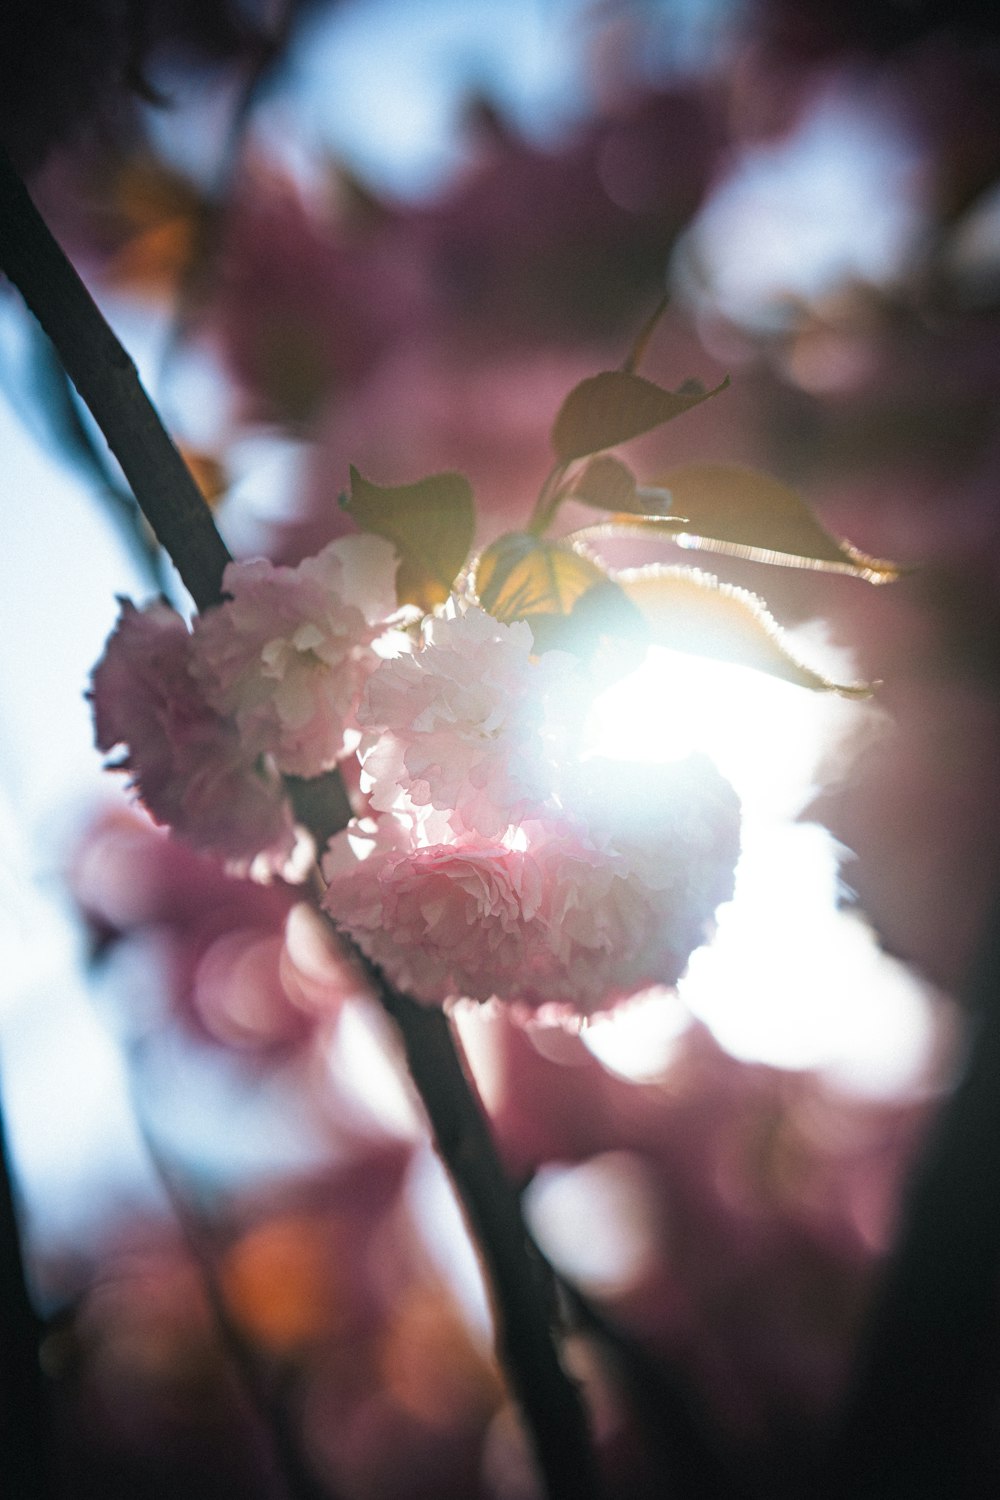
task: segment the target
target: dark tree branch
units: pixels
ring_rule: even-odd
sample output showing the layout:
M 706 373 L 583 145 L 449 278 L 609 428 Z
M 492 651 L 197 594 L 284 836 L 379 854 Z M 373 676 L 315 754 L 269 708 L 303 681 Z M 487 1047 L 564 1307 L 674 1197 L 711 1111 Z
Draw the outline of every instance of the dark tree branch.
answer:
M 995 1414 L 1000 1391 L 1000 983 L 1000 910 L 996 911 L 962 995 L 971 1014 L 963 1070 L 949 1099 L 942 1105 L 906 1193 L 896 1245 L 885 1270 L 838 1435 L 829 1495 L 863 1500 L 975 1500 L 986 1492 L 981 1467 L 991 1443 L 992 1481 L 996 1482 L 997 1445 Z
M 599 1492 L 580 1393 L 562 1368 L 553 1335 L 559 1316 L 551 1273 L 531 1242 L 523 1217 L 519 1196 L 500 1165 L 475 1083 L 467 1072 L 450 1021 L 442 1011 L 421 1005 L 393 988 L 376 968 L 364 964 L 381 1003 L 400 1029 L 410 1071 L 430 1120 L 438 1150 L 448 1168 L 481 1258 L 492 1298 L 499 1356 L 515 1397 L 525 1414 L 548 1495 L 554 1500 L 582 1500 Z
M 400 1030 L 414 1083 L 424 1103 L 437 1147 L 458 1194 L 487 1273 L 496 1315 L 499 1358 L 526 1423 L 550 1500 L 590 1500 L 599 1492 L 580 1394 L 560 1363 L 553 1327 L 555 1306 L 544 1268 L 531 1254 L 517 1196 L 504 1177 L 484 1114 L 447 1017 L 399 994 L 365 963 L 383 1005 Z M 138 379 L 135 368 L 41 218 L 8 160 L 0 153 L 0 263 L 45 330 L 120 463 L 142 509 L 200 609 L 222 598 L 222 572 L 230 558 L 205 502 Z M 292 790 L 298 814 L 309 819 L 320 847 L 350 813 L 339 776 L 333 776 L 315 808 L 300 783 Z
M 195 482 L 140 382 L 134 363 L 108 325 L 82 281 L 47 228 L 5 153 L 0 147 L 0 265 L 52 341 L 67 372 L 107 440 L 158 539 L 174 561 L 184 583 L 199 609 L 220 601 L 221 575 L 230 557 Z
M 50 1500 L 52 1493 L 50 1470 L 51 1445 L 48 1393 L 38 1354 L 44 1326 L 34 1310 L 28 1290 L 3 1116 L 0 1112 L 0 1495 L 25 1500 Z

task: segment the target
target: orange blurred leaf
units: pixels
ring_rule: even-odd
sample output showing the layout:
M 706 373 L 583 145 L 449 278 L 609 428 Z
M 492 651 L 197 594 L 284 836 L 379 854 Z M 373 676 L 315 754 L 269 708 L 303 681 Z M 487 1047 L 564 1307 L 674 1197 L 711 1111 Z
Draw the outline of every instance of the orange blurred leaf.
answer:
M 180 444 L 180 451 L 206 502 L 213 509 L 224 496 L 229 487 L 229 474 L 222 460 L 207 450 L 196 449 Z
M 127 162 L 116 175 L 111 192 L 112 211 L 117 215 L 123 232 L 123 243 L 111 258 L 106 272 L 110 284 L 151 294 L 171 292 L 189 268 L 200 246 L 209 204 L 203 193 L 189 180 L 151 157 Z

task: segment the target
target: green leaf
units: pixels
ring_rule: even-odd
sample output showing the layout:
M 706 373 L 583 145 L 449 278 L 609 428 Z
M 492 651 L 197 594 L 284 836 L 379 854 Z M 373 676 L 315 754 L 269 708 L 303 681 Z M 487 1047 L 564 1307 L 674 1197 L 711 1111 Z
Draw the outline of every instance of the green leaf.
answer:
M 655 521 L 656 531 L 681 532 L 687 524 L 687 519 L 671 514 L 672 498 L 668 490 L 638 486 L 631 469 L 618 458 L 605 453 L 591 459 L 575 477 L 568 498 L 611 513 L 603 522 L 579 529 L 564 540 L 581 542 L 648 535 L 648 523 Z
M 350 470 L 351 490 L 343 505 L 363 529 L 386 538 L 395 545 L 401 558 L 397 576 L 397 595 L 400 603 L 413 603 L 426 611 L 445 600 L 466 561 L 474 534 L 475 512 L 472 488 L 465 476 L 455 471 L 437 474 L 408 485 L 384 487 L 368 482 L 353 465 Z
M 500 538 L 483 552 L 476 569 L 476 590 L 482 607 L 504 622 L 541 615 L 567 616 L 582 596 L 596 584 L 606 582 L 607 574 L 599 565 L 565 544 L 540 539 L 529 533 L 511 533 Z
M 869 557 L 827 532 L 803 498 L 795 490 L 772 477 L 737 464 L 699 464 L 684 465 L 662 476 L 662 484 L 672 492 L 672 513 L 687 518 L 683 531 L 687 545 L 761 562 L 848 573 L 878 584 L 896 579 L 903 570 L 892 562 Z
M 653 566 L 619 572 L 612 575 L 642 615 L 652 643 L 758 670 L 814 691 L 833 691 L 850 698 L 869 697 L 872 688 L 864 683 L 836 684 L 800 661 L 785 644 L 783 632 L 762 601 L 750 592 L 722 583 L 711 575 L 693 569 Z
M 629 467 L 620 460 L 610 455 L 602 455 L 591 459 L 574 479 L 568 497 L 597 509 L 608 511 L 632 511 L 637 489 L 635 477 Z
M 588 666 L 605 678 L 618 676 L 636 666 L 646 645 L 643 617 L 619 585 L 613 582 L 601 566 L 564 543 L 542 540 L 529 533 L 514 533 L 501 537 L 484 552 L 476 568 L 476 585 L 480 604 L 505 623 L 520 619 L 530 625 L 537 653 L 555 649 L 568 651 L 587 660 Z
M 558 413 L 552 431 L 552 443 L 558 458 L 565 463 L 623 443 L 676 417 L 715 395 L 729 385 L 728 375 L 715 389 L 707 390 L 697 382 L 688 382 L 676 392 L 669 391 L 629 371 L 617 370 L 602 372 L 581 382 L 569 392 Z

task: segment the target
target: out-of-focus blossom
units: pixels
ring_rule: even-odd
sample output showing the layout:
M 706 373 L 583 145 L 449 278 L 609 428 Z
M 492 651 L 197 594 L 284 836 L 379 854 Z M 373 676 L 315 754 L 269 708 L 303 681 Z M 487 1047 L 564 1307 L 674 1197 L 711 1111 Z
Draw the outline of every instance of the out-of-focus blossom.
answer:
M 495 995 L 508 996 L 525 982 L 526 958 L 543 897 L 541 875 L 531 855 L 498 842 L 468 840 L 460 845 L 448 840 L 447 830 L 441 842 L 417 844 L 410 821 L 387 814 L 377 824 L 365 819 L 332 840 L 322 866 L 328 885 L 324 905 L 371 959 L 383 968 L 395 984 L 430 1005 L 457 994 L 483 1001 Z
M 205 1262 L 211 1266 L 217 1296 L 260 1379 L 276 1371 L 296 1387 L 288 1428 L 297 1431 L 299 1407 L 308 1404 L 316 1428 L 354 1429 L 353 1412 L 378 1396 L 393 1377 L 387 1352 L 395 1340 L 396 1311 L 409 1300 L 433 1304 L 450 1333 L 459 1315 L 424 1263 L 410 1223 L 399 1210 L 412 1148 L 380 1139 L 352 1141 L 342 1158 L 317 1174 L 233 1196 L 225 1223 L 190 1221 L 204 1261 L 200 1264 L 172 1226 L 150 1221 L 108 1224 L 96 1266 L 69 1264 L 49 1270 L 73 1297 L 73 1319 L 47 1350 L 51 1363 L 62 1360 L 55 1385 L 74 1482 L 80 1491 L 118 1497 L 139 1488 L 153 1500 L 165 1500 L 180 1489 L 203 1500 L 223 1492 L 268 1495 L 283 1487 L 274 1476 L 270 1441 L 239 1383 L 205 1283 Z M 462 1422 L 474 1442 L 496 1398 L 496 1381 L 483 1350 L 462 1366 L 468 1376 L 478 1362 L 479 1400 L 464 1403 Z M 432 1376 L 434 1389 L 425 1388 L 425 1409 L 433 1408 L 438 1387 L 434 1363 L 413 1360 Z M 309 1433 L 302 1466 L 312 1468 L 319 1432 Z M 339 1379 L 340 1406 L 326 1404 L 332 1378 Z M 360 1480 L 341 1494 L 370 1495 Z M 397 1433 L 397 1462 L 405 1462 L 405 1438 Z
M 376 810 L 410 806 L 446 812 L 457 836 L 464 831 L 493 837 L 541 806 L 554 790 L 561 727 L 562 755 L 572 749 L 565 721 L 560 727 L 548 712 L 557 689 L 565 690 L 567 677 L 576 678 L 580 669 L 566 653 L 546 653 L 534 661 L 532 632 L 526 623 L 503 624 L 481 609 L 472 607 L 427 622 L 421 651 L 383 663 L 368 680 L 357 719 L 366 731 L 359 751 L 363 767 L 361 784 Z
M 700 85 L 678 85 L 662 91 L 621 97 L 556 151 L 543 151 L 519 138 L 490 112 L 481 113 L 479 158 L 465 178 L 426 211 L 419 222 L 439 326 L 466 352 L 625 341 L 659 298 L 673 240 L 697 206 L 710 181 L 723 136 L 717 101 Z
M 831 10 L 814 0 L 759 0 L 748 10 L 756 32 L 772 47 L 803 64 L 843 56 L 888 57 L 932 37 L 940 44 L 957 38 L 974 43 L 997 37 L 996 19 L 989 10 L 968 0 L 950 4 L 943 0 L 927 0 L 915 6 L 901 7 L 888 0 L 879 0 L 867 5 L 855 0 Z
M 247 754 L 270 754 L 281 772 L 309 777 L 330 769 L 356 742 L 354 711 L 366 676 L 379 662 L 370 645 L 385 632 L 388 617 L 396 612 L 395 584 L 396 554 L 390 544 L 375 536 L 341 538 L 295 568 L 277 567 L 264 560 L 228 565 L 222 583 L 230 598 L 196 619 L 192 670 L 213 708 L 233 719 Z
M 334 1017 L 347 997 L 358 992 L 360 981 L 315 912 L 303 905 L 299 888 L 275 880 L 267 884 L 227 873 L 218 862 L 161 833 L 138 810 L 103 815 L 87 832 L 75 853 L 70 872 L 70 886 L 101 954 L 126 951 L 143 970 L 173 1020 L 213 1041 L 245 1053 L 281 1050 L 305 1040 L 319 1023 Z
M 97 744 L 105 752 L 124 744 L 127 752 L 117 767 L 129 771 L 132 783 L 152 815 L 198 847 L 244 863 L 262 854 L 278 864 L 290 855 L 294 840 L 291 816 L 277 772 L 245 748 L 233 724 L 219 715 L 207 701 L 192 673 L 193 640 L 180 616 L 159 601 L 141 611 L 124 599 L 118 623 L 93 674 L 91 694 Z
M 426 277 L 403 220 L 383 204 L 352 204 L 349 186 L 340 195 L 349 200 L 339 211 L 311 204 L 294 184 L 263 164 L 251 164 L 226 210 L 207 317 L 245 394 L 245 407 L 252 418 L 277 421 L 295 430 L 314 422 L 329 401 L 341 402 L 426 312 Z
M 403 209 L 342 180 L 309 198 L 274 167 L 254 162 L 227 208 L 215 274 L 207 289 L 206 324 L 220 339 L 253 414 L 295 427 L 312 426 L 327 405 L 336 409 L 411 345 L 439 339 L 461 368 L 542 349 L 611 347 L 616 355 L 660 296 L 671 245 L 708 186 L 722 138 L 718 107 L 710 92 L 692 84 L 619 101 L 558 151 L 542 151 L 519 138 L 484 108 L 470 170 L 431 205 Z M 406 398 L 417 409 L 427 400 L 415 384 Z
M 785 1071 L 729 1057 L 698 1022 L 681 1029 L 661 1078 L 640 1084 L 612 1075 L 588 1052 L 582 1038 L 560 1035 L 558 1053 L 503 1014 L 477 1021 L 490 1032 L 494 1128 L 513 1172 L 534 1176 L 546 1162 L 568 1177 L 559 1220 L 539 1196 L 534 1229 L 561 1271 L 584 1287 L 617 1327 L 628 1331 L 646 1357 L 704 1418 L 721 1449 L 728 1446 L 742 1469 L 757 1467 L 760 1493 L 786 1496 L 804 1492 L 796 1464 L 811 1461 L 843 1387 L 881 1258 L 891 1242 L 904 1175 L 930 1113 L 926 1094 L 875 1102 L 843 1094 L 815 1073 Z M 607 1212 L 608 1193 L 627 1185 L 629 1214 L 617 1213 L 602 1257 L 587 1239 L 588 1226 Z

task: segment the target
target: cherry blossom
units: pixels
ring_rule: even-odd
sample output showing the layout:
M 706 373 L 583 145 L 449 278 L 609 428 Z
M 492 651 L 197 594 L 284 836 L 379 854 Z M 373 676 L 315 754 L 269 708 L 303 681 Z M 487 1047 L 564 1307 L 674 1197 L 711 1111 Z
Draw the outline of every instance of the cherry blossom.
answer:
M 452 607 L 452 613 L 426 622 L 423 650 L 382 663 L 367 682 L 357 719 L 367 732 L 361 744 L 362 784 L 377 811 L 406 806 L 447 812 L 458 835 L 465 832 L 493 837 L 545 803 L 556 781 L 555 755 L 566 750 L 573 719 L 564 709 L 572 684 L 580 675 L 576 662 L 566 653 L 550 652 L 534 660 L 531 628 L 523 622 L 503 624 L 481 609 Z M 562 698 L 562 714 L 556 704 L 557 689 Z
M 541 966 L 542 988 L 523 997 L 534 1005 L 554 1003 L 588 1015 L 653 984 L 673 985 L 682 976 L 692 951 L 707 939 L 716 908 L 732 897 L 740 834 L 740 803 L 735 792 L 706 756 L 696 755 L 667 766 L 595 760 L 583 763 L 564 787 L 563 801 L 574 813 L 556 830 L 526 828 L 547 887 L 547 948 L 552 960 Z
M 248 752 L 270 754 L 281 772 L 310 778 L 330 768 L 357 743 L 354 712 L 364 681 L 380 660 L 370 648 L 386 631 L 388 618 L 396 612 L 395 579 L 397 557 L 391 545 L 377 536 L 343 537 L 293 568 L 276 566 L 265 560 L 229 564 L 222 579 L 225 592 L 232 597 L 196 620 L 193 668 L 208 701 L 221 713 L 232 716 Z
M 166 823 L 196 847 L 245 863 L 262 854 L 278 864 L 290 854 L 294 841 L 291 815 L 274 767 L 247 752 L 235 728 L 206 701 L 192 672 L 193 639 L 180 616 L 159 600 L 140 612 L 129 600 L 122 600 L 120 619 L 93 674 L 91 695 L 98 748 L 108 752 L 123 744 L 127 751 L 116 767 L 130 772 L 131 783 L 156 821 Z
M 706 759 L 695 758 L 664 774 L 673 796 L 661 796 L 642 828 L 637 823 L 620 830 L 596 812 L 593 824 L 554 808 L 495 839 L 472 833 L 456 840 L 443 813 L 425 819 L 391 813 L 355 824 L 331 841 L 324 863 L 326 909 L 394 983 L 428 1004 L 455 998 L 502 1000 L 547 1019 L 594 1014 L 649 985 L 676 983 L 693 951 L 704 939 L 717 906 L 731 896 L 739 842 L 739 803 L 734 792 Z
M 332 840 L 322 867 L 328 884 L 324 904 L 363 950 L 398 986 L 431 1005 L 456 994 L 484 1001 L 517 985 L 542 895 L 540 875 L 531 857 L 502 843 L 486 841 L 417 843 L 409 820 L 387 815 L 381 821 L 360 820 Z

